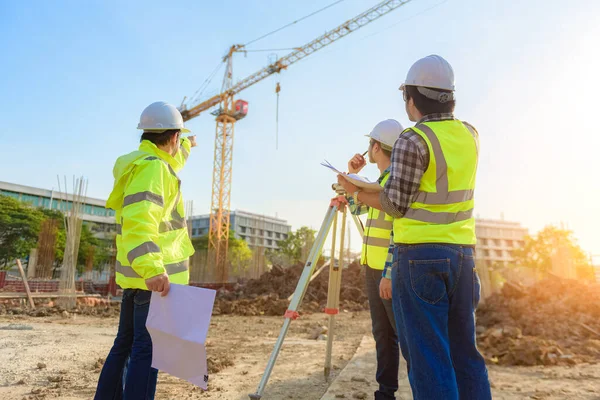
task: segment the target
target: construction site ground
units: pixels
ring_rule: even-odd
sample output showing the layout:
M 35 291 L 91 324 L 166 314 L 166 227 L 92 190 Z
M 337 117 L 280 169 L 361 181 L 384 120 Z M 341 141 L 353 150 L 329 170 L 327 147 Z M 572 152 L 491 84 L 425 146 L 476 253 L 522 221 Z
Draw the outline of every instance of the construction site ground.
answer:
M 114 338 L 118 321 L 116 312 L 109 316 L 90 316 L 64 313 L 39 317 L 24 315 L 0 315 L 0 398 L 4 400 L 41 399 L 58 399 L 71 400 L 92 398 L 101 367 Z M 282 318 L 273 316 L 254 316 L 221 315 L 213 317 L 209 332 L 208 349 L 210 375 L 209 390 L 204 392 L 185 381 L 160 373 L 156 399 L 248 399 L 247 394 L 255 391 L 264 369 L 282 323 Z M 304 314 L 299 320 L 293 322 L 263 398 L 268 399 L 321 399 L 331 384 L 324 381 L 323 369 L 326 341 L 312 338 L 327 321 L 323 313 Z M 566 366 L 534 366 L 530 367 L 490 365 L 490 375 L 495 399 L 600 399 L 600 368 L 594 364 L 580 363 Z M 340 313 L 335 338 L 332 381 L 348 364 L 348 368 L 328 394 L 334 398 L 359 399 L 371 399 L 374 377 L 374 350 L 369 350 L 370 320 L 368 311 Z M 406 379 L 402 378 L 401 398 L 409 398 Z

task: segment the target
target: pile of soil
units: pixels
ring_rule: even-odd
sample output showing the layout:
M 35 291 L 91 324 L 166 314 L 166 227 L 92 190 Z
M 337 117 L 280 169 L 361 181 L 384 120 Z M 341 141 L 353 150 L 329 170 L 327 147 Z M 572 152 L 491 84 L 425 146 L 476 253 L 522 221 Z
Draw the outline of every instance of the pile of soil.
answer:
M 488 361 L 503 365 L 571 365 L 583 362 L 600 362 L 600 285 L 555 278 L 549 278 L 530 287 L 524 287 L 511 283 L 505 284 L 501 293 L 492 295 L 477 311 L 478 346 Z
M 119 316 L 120 310 L 120 304 L 116 302 L 110 302 L 104 299 L 83 297 L 77 299 L 77 304 L 75 308 L 71 310 L 67 310 L 50 300 L 34 299 L 36 310 L 29 309 L 28 303 L 24 303 L 21 299 L 9 299 L 0 301 L 0 315 L 24 315 L 34 317 L 44 317 L 60 315 L 64 317 L 68 317 L 73 314 L 103 317 L 114 317 Z
M 304 267 L 302 264 L 284 268 L 277 265 L 257 279 L 251 280 L 242 285 L 237 285 L 231 290 L 219 290 L 216 299 L 213 314 L 231 314 L 248 316 L 263 315 L 283 315 L 289 304 L 288 298 L 295 290 Z M 368 303 L 365 288 L 364 269 L 356 262 L 342 270 L 342 282 L 340 292 L 340 308 L 349 311 L 358 311 L 368 309 Z M 306 312 L 319 312 L 325 308 L 327 301 L 329 274 L 329 268 L 327 267 L 309 284 L 300 310 Z

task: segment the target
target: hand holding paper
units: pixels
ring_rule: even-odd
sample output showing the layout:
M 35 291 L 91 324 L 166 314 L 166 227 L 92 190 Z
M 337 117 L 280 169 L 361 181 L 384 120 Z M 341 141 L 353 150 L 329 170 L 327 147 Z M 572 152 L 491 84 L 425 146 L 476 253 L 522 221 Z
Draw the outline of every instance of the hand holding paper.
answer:
M 331 164 L 326 160 L 320 164 L 340 175 L 347 180 L 357 187 L 364 191 L 371 192 L 378 192 L 383 190 L 379 183 L 371 181 L 364 177 L 354 174 L 347 174 L 340 171 Z
M 153 350 L 152 367 L 188 381 L 206 390 L 208 378 L 205 344 L 209 326 L 216 292 L 212 290 L 174 284 L 170 284 L 169 296 L 161 297 L 159 292 L 152 292 L 149 314 L 147 319 L 146 326 L 152 338 Z

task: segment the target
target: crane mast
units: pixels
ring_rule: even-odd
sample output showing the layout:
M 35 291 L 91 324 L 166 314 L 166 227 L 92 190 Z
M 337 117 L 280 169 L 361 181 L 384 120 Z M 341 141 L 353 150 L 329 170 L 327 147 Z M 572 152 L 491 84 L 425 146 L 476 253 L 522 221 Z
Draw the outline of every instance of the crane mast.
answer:
M 333 43 L 411 1 L 412 0 L 385 0 L 371 8 L 282 57 L 273 63 L 236 83 L 232 84 L 232 63 L 233 53 L 245 51 L 244 45 L 232 45 L 224 59 L 227 63 L 221 93 L 190 107 L 184 103 L 180 109 L 184 121 L 191 120 L 212 107 L 219 106 L 212 114 L 216 116 L 216 125 L 213 176 L 209 236 L 209 257 L 217 271 L 216 276 L 221 283 L 227 282 L 228 276 L 227 256 L 230 225 L 230 205 L 234 127 L 236 122 L 247 115 L 247 103 L 240 100 L 234 102 L 234 96 L 245 89 L 284 69 L 323 48 Z

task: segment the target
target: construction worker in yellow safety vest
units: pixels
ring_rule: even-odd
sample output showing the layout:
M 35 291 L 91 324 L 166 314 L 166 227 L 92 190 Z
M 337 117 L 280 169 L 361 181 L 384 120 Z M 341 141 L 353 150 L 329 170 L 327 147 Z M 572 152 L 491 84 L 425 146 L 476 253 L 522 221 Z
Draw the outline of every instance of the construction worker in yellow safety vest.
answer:
M 405 81 L 400 87 L 408 116 L 415 126 L 404 130 L 392 149 L 390 177 L 381 193 L 359 192 L 356 196 L 361 203 L 384 211 L 394 217 L 393 234 L 395 245 L 392 265 L 384 273 L 380 289 L 384 297 L 392 297 L 401 351 L 409 366 L 408 374 L 414 400 L 487 400 L 492 398 L 485 361 L 476 347 L 475 324 L 475 311 L 480 299 L 480 283 L 474 261 L 475 231 L 474 196 L 479 147 L 479 135 L 473 126 L 454 117 L 455 99 L 454 71 L 445 59 L 437 55 L 430 55 L 415 62 L 408 71 Z M 353 193 L 359 189 L 340 176 L 338 180 L 348 192 Z
M 372 332 L 376 343 L 377 363 L 376 380 L 380 387 L 374 394 L 376 400 L 394 399 L 398 386 L 399 351 L 395 320 L 391 300 L 382 298 L 379 290 L 380 282 L 388 256 L 393 225 L 393 218 L 382 211 L 362 204 L 356 199 L 357 192 L 351 192 L 348 197 L 338 196 L 332 200 L 332 204 L 337 206 L 341 209 L 345 204 L 349 204 L 350 211 L 355 215 L 368 214 L 365 226 L 361 256 L 361 264 L 365 266 L 366 287 L 372 323 Z M 381 186 L 385 186 L 389 176 L 391 162 L 390 158 L 393 145 L 403 130 L 401 125 L 397 120 L 389 119 L 377 124 L 367 137 L 370 138 L 368 153 L 368 162 L 377 164 L 380 174 L 378 181 Z M 348 173 L 358 174 L 367 163 L 364 157 L 360 154 L 356 154 L 348 163 Z
M 194 135 L 184 138 L 180 134 L 190 132 L 184 125 L 180 112 L 172 105 L 162 102 L 154 102 L 142 112 L 138 126 L 143 132 L 138 150 L 118 158 L 113 169 L 114 185 L 106 206 L 116 211 L 117 233 L 116 281 L 123 291 L 118 333 L 101 372 L 95 396 L 95 400 L 118 399 L 154 399 L 158 371 L 152 368 L 152 342 L 145 325 L 148 314 L 152 291 L 160 292 L 161 296 L 167 296 L 171 283 L 189 284 L 188 258 L 194 253 L 186 225 L 180 179 L 177 174 L 187 161 L 191 148 L 196 146 Z

